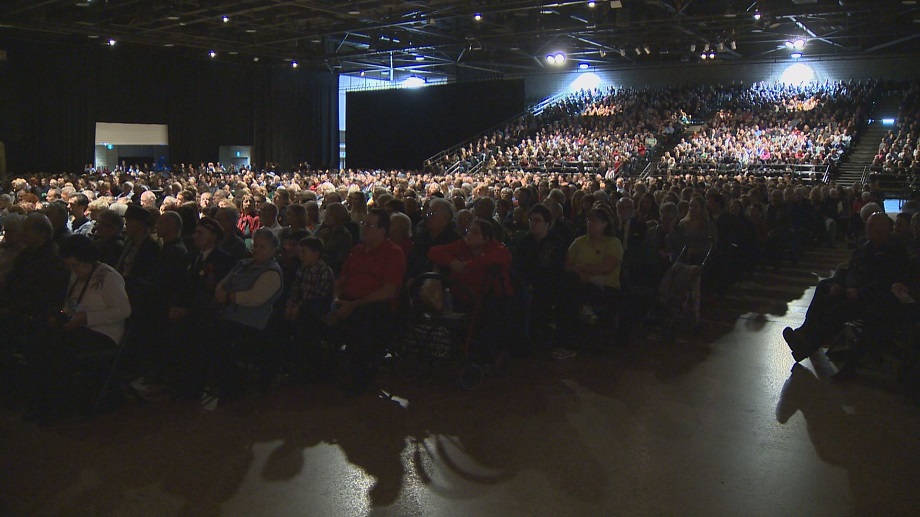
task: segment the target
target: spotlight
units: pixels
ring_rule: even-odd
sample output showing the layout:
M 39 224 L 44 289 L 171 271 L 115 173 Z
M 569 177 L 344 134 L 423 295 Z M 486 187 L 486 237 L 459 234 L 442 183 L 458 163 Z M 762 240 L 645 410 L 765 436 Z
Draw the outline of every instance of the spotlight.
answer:
M 797 59 L 801 58 L 803 54 L 800 52 L 794 52 L 791 54 L 791 58 L 796 59 Z
M 253 62 L 259 62 L 260 57 L 253 57 Z
M 362 77 L 364 77 L 366 73 L 364 70 L 361 70 L 359 75 Z
M 695 52 L 696 50 L 696 44 L 691 44 L 689 48 L 690 52 Z
M 648 55 L 651 53 L 650 49 L 648 45 L 645 45 L 643 49 L 646 55 Z
M 753 17 L 755 21 L 759 21 L 760 20 L 762 15 L 761 14 L 759 11 L 755 11 Z
M 555 64 L 560 65 L 564 63 L 566 59 L 566 55 L 561 52 L 559 52 L 555 54 Z
M 620 50 L 619 48 L 619 53 L 621 57 L 625 57 L 626 55 L 626 50 L 621 48 Z
M 222 22 L 224 23 L 228 23 L 229 21 L 229 17 L 227 16 L 223 16 L 222 18 Z
M 708 56 L 705 52 L 700 54 L 700 58 L 703 60 L 706 60 Z
M 588 1 L 587 4 L 589 8 L 594 8 L 596 5 L 597 4 L 593 1 Z
M 416 55 L 415 58 L 416 61 L 423 61 L 425 60 L 425 56 L 423 55 Z
M 583 62 L 579 64 L 579 69 L 582 70 L 586 70 L 589 68 L 589 64 L 584 62 Z
M 805 39 L 801 38 L 797 38 L 791 43 L 793 43 L 793 47 L 798 50 L 802 50 L 805 47 L 806 43 Z
M 211 58 L 215 58 L 217 54 L 215 51 L 211 50 L 210 52 L 209 50 L 209 55 Z
M 297 68 L 298 66 L 298 62 L 296 61 L 292 61 L 291 64 L 292 68 Z
M 708 57 L 710 58 L 708 59 L 715 59 L 716 55 L 714 52 L 710 52 Z
M 736 41 L 732 40 L 734 41 L 731 41 L 730 46 L 731 50 L 737 50 L 737 48 Z
M 549 53 L 546 57 L 546 61 L 550 64 L 555 64 L 556 59 L 554 55 L 550 54 Z
M 784 44 L 785 46 L 790 49 L 793 48 L 794 45 L 792 41 L 788 40 L 784 42 Z
M 481 21 L 482 17 L 481 13 L 478 13 L 478 12 L 474 14 L 474 20 L 479 21 Z
M 637 46 L 634 50 L 637 56 L 641 55 L 642 52 L 640 48 L 638 47 Z
M 110 46 L 114 46 L 116 44 L 116 40 L 114 39 L 109 39 L 108 41 L 108 45 Z

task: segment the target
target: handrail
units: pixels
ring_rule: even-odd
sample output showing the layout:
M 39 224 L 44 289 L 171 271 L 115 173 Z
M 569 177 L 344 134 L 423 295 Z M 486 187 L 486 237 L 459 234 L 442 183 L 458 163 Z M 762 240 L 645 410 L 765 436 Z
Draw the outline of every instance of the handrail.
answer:
M 860 178 L 860 182 L 863 186 L 864 185 L 868 184 L 870 174 L 869 167 L 870 166 L 864 166 L 864 168 Z
M 490 134 L 503 127 L 511 122 L 518 120 L 528 115 L 539 115 L 550 105 L 568 96 L 569 92 L 562 92 L 547 98 L 517 114 L 463 141 L 428 158 L 424 163 L 434 164 L 446 155 L 455 153 L 462 148 L 472 143 L 486 135 Z M 460 167 L 452 164 L 449 170 L 453 170 Z

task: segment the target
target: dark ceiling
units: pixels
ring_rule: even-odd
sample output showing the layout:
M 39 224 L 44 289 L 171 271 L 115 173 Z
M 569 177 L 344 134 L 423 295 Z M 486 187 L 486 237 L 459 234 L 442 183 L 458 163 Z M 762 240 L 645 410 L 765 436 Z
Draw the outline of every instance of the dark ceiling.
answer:
M 702 52 L 721 60 L 788 59 L 791 52 L 784 42 L 805 38 L 804 56 L 813 57 L 920 53 L 920 6 L 912 0 L 648 0 L 539 2 L 532 0 L 489 1 L 408 0 L 10 0 L 0 5 L 0 36 L 76 41 L 169 47 L 174 52 L 192 53 L 205 59 L 211 50 L 219 60 L 257 60 L 266 64 L 288 64 L 293 61 L 344 73 L 368 72 L 372 78 L 393 73 L 398 79 L 408 74 L 452 80 L 460 76 L 498 77 L 521 76 L 555 68 L 546 62 L 545 55 L 562 50 L 569 57 L 563 67 L 574 67 L 583 62 L 598 68 L 700 60 Z

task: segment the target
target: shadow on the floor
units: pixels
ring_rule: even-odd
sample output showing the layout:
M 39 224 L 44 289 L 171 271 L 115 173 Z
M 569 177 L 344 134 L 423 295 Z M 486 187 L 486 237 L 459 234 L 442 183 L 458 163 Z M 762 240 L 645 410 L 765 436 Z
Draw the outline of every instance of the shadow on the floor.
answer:
M 820 380 L 810 369 L 796 363 L 783 387 L 776 411 L 777 422 L 784 424 L 800 410 L 806 423 L 809 436 L 817 454 L 823 461 L 847 470 L 854 503 L 854 513 L 858 515 L 904 515 L 915 514 L 920 506 L 920 494 L 915 490 L 904 491 L 920 476 L 920 444 L 917 440 L 917 429 L 905 429 L 902 425 L 888 425 L 901 411 L 917 409 L 905 406 L 896 398 L 867 398 L 864 391 L 851 390 L 847 383 L 824 378 Z M 890 444 L 914 442 L 914 447 L 896 448 Z

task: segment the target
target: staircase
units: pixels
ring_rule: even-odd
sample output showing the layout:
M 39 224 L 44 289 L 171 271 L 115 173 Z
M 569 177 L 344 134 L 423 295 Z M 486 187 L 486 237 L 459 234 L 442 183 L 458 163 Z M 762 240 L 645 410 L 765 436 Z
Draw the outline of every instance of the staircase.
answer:
M 878 151 L 878 147 L 883 137 L 893 126 L 882 125 L 881 118 L 896 118 L 902 100 L 901 96 L 886 96 L 881 98 L 872 110 L 869 123 L 861 133 L 857 142 L 852 148 L 845 162 L 841 163 L 839 167 L 839 175 L 837 179 L 839 185 L 850 186 L 857 182 L 863 182 L 863 173 L 871 163 Z

